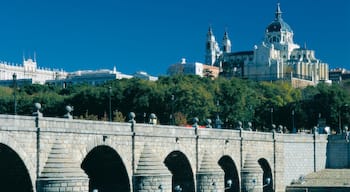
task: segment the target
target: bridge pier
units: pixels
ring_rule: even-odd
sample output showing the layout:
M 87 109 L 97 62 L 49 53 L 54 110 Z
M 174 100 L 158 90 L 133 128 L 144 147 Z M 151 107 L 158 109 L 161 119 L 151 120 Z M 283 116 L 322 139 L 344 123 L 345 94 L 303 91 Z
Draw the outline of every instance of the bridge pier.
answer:
M 197 173 L 196 175 L 197 185 L 197 191 L 200 192 L 209 192 L 224 191 L 225 186 L 224 185 L 224 172 L 218 165 L 211 157 L 207 151 L 204 154 L 201 165 L 200 169 Z
M 71 147 L 64 144 L 56 139 L 52 147 L 49 155 L 43 170 L 41 174 L 37 180 L 37 192 L 58 192 L 62 191 L 69 192 L 85 192 L 89 191 L 89 179 L 87 175 L 83 171 L 80 167 L 78 162 L 74 161 L 71 155 L 70 150 Z
M 139 161 L 137 169 L 133 177 L 133 191 L 137 192 L 147 191 L 172 192 L 172 176 L 164 164 L 162 164 L 158 157 L 152 149 L 147 145 L 145 145 Z
M 259 165 L 252 155 L 248 153 L 246 157 L 245 163 L 244 166 L 241 171 L 242 185 L 242 192 L 263 192 L 263 172 Z
M 61 191 L 70 192 L 88 192 L 89 190 L 89 180 L 86 176 L 86 178 L 39 178 L 37 181 L 37 192 L 57 192 Z

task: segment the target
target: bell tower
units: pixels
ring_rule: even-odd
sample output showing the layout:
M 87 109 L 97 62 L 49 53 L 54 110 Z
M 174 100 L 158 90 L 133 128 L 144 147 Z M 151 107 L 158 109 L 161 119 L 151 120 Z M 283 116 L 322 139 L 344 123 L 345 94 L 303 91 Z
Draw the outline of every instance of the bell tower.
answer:
M 215 39 L 215 37 L 214 35 L 211 27 L 210 26 L 207 34 L 206 47 L 205 64 L 210 65 L 214 65 L 214 64 L 216 60 L 219 55 L 220 51 L 218 44 Z
M 231 51 L 231 42 L 228 36 L 228 32 L 226 31 L 225 31 L 223 39 L 223 45 L 222 50 L 223 48 L 223 53 L 230 53 Z

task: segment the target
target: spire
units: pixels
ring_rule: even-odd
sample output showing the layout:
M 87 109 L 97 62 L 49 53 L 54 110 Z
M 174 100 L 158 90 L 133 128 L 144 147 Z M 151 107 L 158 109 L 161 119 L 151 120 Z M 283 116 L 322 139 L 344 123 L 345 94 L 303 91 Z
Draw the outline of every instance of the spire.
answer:
M 211 41 L 209 42 L 214 41 L 215 41 L 215 39 L 212 28 L 210 25 L 207 33 L 207 41 Z
M 280 3 L 277 3 L 277 6 L 275 14 L 275 18 L 276 20 L 280 20 L 282 17 L 282 13 L 280 7 Z
M 213 34 L 211 25 L 210 24 L 208 31 L 208 36 L 212 36 Z
M 36 52 L 34 50 L 34 53 L 33 58 L 34 56 L 33 61 L 36 62 Z
M 223 41 L 223 51 L 227 53 L 231 52 L 231 42 L 228 36 L 228 33 L 226 29 L 224 34 Z
M 229 39 L 227 30 L 225 30 L 223 40 L 225 40 Z

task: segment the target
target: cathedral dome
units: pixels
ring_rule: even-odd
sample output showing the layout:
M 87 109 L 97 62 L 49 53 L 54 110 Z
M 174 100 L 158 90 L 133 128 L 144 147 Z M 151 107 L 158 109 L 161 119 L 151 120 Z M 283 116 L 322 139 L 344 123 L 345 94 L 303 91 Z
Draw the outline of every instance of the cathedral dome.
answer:
M 292 30 L 290 26 L 285 22 L 284 22 L 282 18 L 282 14 L 279 3 L 278 2 L 275 16 L 275 20 L 267 26 L 267 32 L 279 32 L 283 31 L 292 32 Z
M 279 19 L 272 22 L 272 23 L 268 25 L 267 30 L 267 32 L 276 32 L 285 31 L 292 32 L 292 30 L 290 26 L 285 22 L 281 19 Z

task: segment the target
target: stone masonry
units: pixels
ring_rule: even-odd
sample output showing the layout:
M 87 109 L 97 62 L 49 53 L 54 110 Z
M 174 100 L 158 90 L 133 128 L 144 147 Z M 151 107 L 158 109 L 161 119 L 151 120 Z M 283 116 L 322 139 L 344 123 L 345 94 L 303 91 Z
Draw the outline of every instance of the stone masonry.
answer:
M 119 166 L 125 167 L 125 178 L 130 183 L 129 190 L 134 191 L 160 191 L 169 192 L 174 191 L 172 184 L 176 170 L 169 171 L 165 164 L 165 159 L 172 153 L 175 159 L 182 155 L 181 159 L 188 163 L 176 165 L 177 161 L 170 161 L 173 169 L 181 169 L 181 166 L 190 165 L 189 173 L 193 173 L 194 191 L 222 191 L 226 186 L 224 178 L 225 174 L 218 164 L 219 159 L 224 156 L 231 158 L 237 168 L 239 184 L 242 191 L 253 186 L 258 191 L 262 191 L 263 186 L 263 170 L 257 161 L 262 160 L 266 161 L 272 176 L 271 180 L 272 188 L 277 192 L 283 192 L 292 181 L 302 175 L 325 169 L 327 160 L 327 145 L 328 141 L 326 135 L 265 133 L 240 130 L 230 130 L 207 128 L 190 128 L 149 124 L 140 124 L 108 122 L 79 120 L 56 118 L 0 115 L 0 143 L 15 151 L 27 169 L 34 192 L 75 191 L 75 192 L 92 191 L 90 187 L 95 184 L 88 180 L 91 179 L 81 167 L 83 162 L 91 152 L 98 147 L 108 148 L 116 152 L 120 158 Z M 349 160 L 339 160 L 339 165 L 348 165 Z M 340 146 L 344 143 L 335 143 Z

